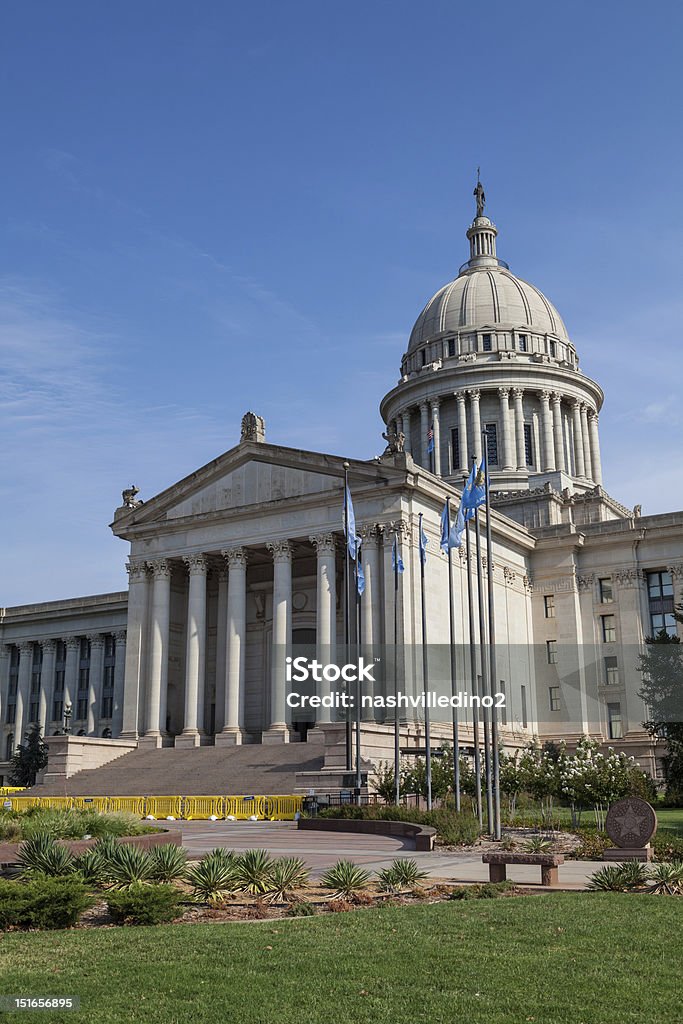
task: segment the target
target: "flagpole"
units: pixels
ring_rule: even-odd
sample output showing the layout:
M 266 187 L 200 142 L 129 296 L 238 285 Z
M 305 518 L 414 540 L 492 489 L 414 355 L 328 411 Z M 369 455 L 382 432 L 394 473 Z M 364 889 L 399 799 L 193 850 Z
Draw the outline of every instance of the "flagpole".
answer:
M 422 638 L 423 682 L 423 692 L 425 697 L 424 718 L 425 729 L 427 806 L 428 811 L 432 809 L 431 741 L 431 733 L 430 712 L 428 698 L 428 660 L 426 620 L 425 581 L 425 563 L 426 557 L 422 547 L 423 528 L 422 526 L 423 514 L 419 513 L 418 519 L 419 525 L 419 532 L 418 543 L 420 559 Z
M 398 533 L 395 533 L 394 538 L 394 656 L 394 695 L 395 701 L 394 734 L 394 775 L 395 803 L 399 806 L 400 798 L 400 728 L 398 698 L 398 605 L 399 583 L 399 564 Z
M 470 665 L 473 696 L 478 694 L 474 611 L 473 588 L 471 566 L 471 532 L 467 518 L 464 522 L 466 543 L 468 612 Z M 477 815 L 480 828 L 483 828 L 481 761 L 479 727 L 479 711 L 477 705 L 473 701 L 473 727 L 474 749 L 475 783 L 475 792 Z M 467 481 L 467 477 L 463 477 L 463 494 Z
M 356 680 L 355 723 L 355 752 L 356 784 L 358 804 L 360 805 L 361 773 L 361 694 L 360 671 L 358 671 Z M 355 593 L 357 616 L 357 639 L 356 649 L 360 656 L 361 621 L 361 596 L 358 585 L 359 569 L 361 562 L 361 546 L 357 545 L 356 552 L 355 575 Z
M 489 696 L 488 677 L 488 666 L 486 656 L 486 634 L 481 553 L 481 543 L 479 510 L 477 507 L 474 514 L 476 547 L 478 606 L 480 650 L 481 663 L 482 697 Z M 482 707 L 482 717 L 484 729 L 484 759 L 486 782 L 487 828 L 490 833 L 493 829 L 493 796 L 491 770 L 489 717 L 487 708 Z
M 485 452 L 485 490 L 487 562 L 488 610 L 488 630 L 491 694 L 495 693 L 497 670 L 495 635 L 495 617 L 493 571 L 493 557 L 489 477 L 488 466 L 488 438 L 487 431 L 483 430 L 483 441 Z M 495 698 L 491 707 L 491 733 L 493 772 L 493 797 L 494 819 L 493 836 L 495 840 L 501 840 L 500 775 L 499 742 L 498 719 Z
M 450 635 L 450 653 L 451 687 L 452 697 L 456 697 L 456 667 L 455 644 L 455 614 L 453 592 L 453 580 L 452 551 L 450 541 L 450 497 L 446 497 L 447 531 L 448 582 L 449 594 Z M 454 700 L 452 709 L 453 763 L 453 781 L 456 813 L 461 811 L 460 776 L 460 756 L 458 722 L 458 711 Z
M 349 541 L 348 476 L 349 463 L 344 461 L 344 521 L 345 543 L 345 613 L 344 620 L 345 632 L 346 662 L 350 661 L 350 581 L 351 577 L 350 566 Z M 345 751 L 346 771 L 350 772 L 353 768 L 352 759 L 352 724 L 349 709 L 346 709 L 345 720 Z

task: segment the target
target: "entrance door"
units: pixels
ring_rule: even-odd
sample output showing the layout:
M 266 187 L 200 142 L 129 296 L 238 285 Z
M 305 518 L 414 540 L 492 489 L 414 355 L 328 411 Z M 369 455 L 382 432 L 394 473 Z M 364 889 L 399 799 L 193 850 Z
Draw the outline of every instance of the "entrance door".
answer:
M 292 640 L 293 656 L 304 656 L 310 659 L 315 658 L 316 642 L 316 628 L 294 628 L 292 632 Z M 292 730 L 298 734 L 302 742 L 306 741 L 308 730 L 315 727 L 315 712 L 308 708 L 293 711 Z M 315 681 L 309 680 L 304 683 L 297 683 L 296 688 L 302 695 L 313 696 L 316 691 Z

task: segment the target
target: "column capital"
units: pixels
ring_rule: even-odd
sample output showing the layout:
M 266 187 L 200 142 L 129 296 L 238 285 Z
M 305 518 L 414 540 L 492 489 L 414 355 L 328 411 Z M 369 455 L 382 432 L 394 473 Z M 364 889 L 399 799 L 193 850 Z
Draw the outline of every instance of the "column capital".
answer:
M 87 640 L 90 642 L 91 648 L 103 648 L 105 643 L 105 638 L 103 634 L 99 633 L 95 633 L 91 634 L 87 634 Z
M 33 652 L 34 641 L 22 641 L 17 644 L 20 654 L 21 659 L 26 655 Z
M 122 629 L 114 632 L 113 634 L 115 641 L 117 645 L 121 644 L 125 644 L 127 640 L 127 629 Z
M 472 402 L 479 402 L 481 392 L 479 388 L 474 388 L 472 389 L 467 389 L 467 394 Z
M 321 533 L 323 534 L 311 535 L 309 540 L 316 550 L 318 556 L 325 555 L 333 555 L 336 551 L 336 539 L 334 533 Z
M 148 568 L 145 562 L 130 559 L 126 565 L 126 570 L 129 576 L 129 583 L 141 582 L 147 579 Z
M 40 642 L 44 652 L 51 652 L 56 650 L 57 640 L 52 638 L 44 640 Z
M 246 568 L 248 560 L 247 550 L 244 547 L 238 546 L 237 547 L 221 550 L 221 554 L 227 562 L 228 568 L 230 570 L 242 568 Z
M 599 418 L 598 413 L 595 409 L 589 406 L 587 412 L 589 423 L 594 423 L 597 425 Z
M 67 650 L 72 650 L 80 648 L 81 641 L 81 637 L 75 636 L 69 636 L 63 639 Z
M 458 391 L 454 393 L 456 401 L 464 405 L 466 401 L 466 395 L 464 391 Z
M 360 537 L 364 544 L 372 544 L 376 545 L 379 543 L 381 536 L 381 527 L 375 523 L 369 523 L 367 524 L 361 524 L 357 526 Z
M 573 410 L 580 413 L 582 404 L 581 400 L 577 398 L 571 398 L 571 405 Z
M 433 412 L 437 412 L 440 406 L 441 402 L 441 397 L 437 396 L 429 400 Z
M 419 407 L 422 413 L 423 412 L 428 411 L 429 407 L 429 401 L 426 399 L 424 399 L 419 402 Z
M 551 401 L 555 404 L 559 405 L 562 400 L 562 394 L 554 390 L 551 394 Z
M 386 535 L 392 534 L 400 539 L 400 538 L 409 534 L 409 522 L 404 519 L 399 519 L 383 524 L 382 527 Z
M 679 580 L 683 580 L 683 563 L 674 563 L 676 564 L 669 565 L 668 569 L 674 579 Z
M 266 547 L 271 553 L 275 563 L 291 562 L 293 550 L 291 542 L 288 540 L 267 542 Z
M 549 404 L 551 397 L 551 391 L 543 389 L 539 392 L 539 396 L 540 400 L 543 404 Z
M 170 579 L 172 572 L 172 568 L 170 560 L 163 558 L 155 559 L 147 563 L 152 572 L 155 579 Z
M 524 395 L 524 389 L 520 387 L 514 387 L 511 389 L 512 391 L 513 400 L 518 401 L 522 399 Z
M 499 398 L 505 400 L 509 398 L 510 391 L 510 387 L 503 387 L 505 386 L 497 388 L 498 392 Z
M 183 561 L 187 568 L 190 575 L 201 575 L 205 576 L 207 574 L 209 565 L 207 556 L 201 553 L 185 556 L 183 556 Z

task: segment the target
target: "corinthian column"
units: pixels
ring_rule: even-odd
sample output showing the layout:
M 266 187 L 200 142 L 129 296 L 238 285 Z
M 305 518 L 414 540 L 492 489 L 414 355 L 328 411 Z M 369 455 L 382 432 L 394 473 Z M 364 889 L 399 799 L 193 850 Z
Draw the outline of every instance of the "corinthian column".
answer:
M 33 642 L 25 642 L 18 645 L 20 657 L 16 701 L 16 713 L 14 727 L 14 739 L 15 747 L 24 742 L 24 733 L 28 731 L 29 723 L 29 707 L 33 652 Z
M 545 390 L 540 392 L 541 412 L 541 426 L 543 441 L 543 460 L 542 467 L 544 472 L 551 472 L 556 470 L 556 464 L 553 434 L 553 423 L 550 405 L 551 393 Z
M 166 559 L 157 559 L 150 563 L 153 575 L 151 621 L 151 637 L 145 731 L 145 738 L 160 746 L 162 734 L 166 732 L 166 720 L 170 615 L 171 563 Z
M 79 666 L 81 642 L 79 637 L 73 636 L 65 638 L 66 653 L 64 687 L 64 696 L 63 705 L 65 709 L 68 705 L 73 709 L 78 689 Z
M 372 660 L 378 646 L 381 642 L 382 603 L 381 598 L 381 559 L 380 552 L 381 528 L 374 524 L 360 526 L 360 532 L 362 539 L 363 563 L 365 578 L 365 589 L 361 599 L 361 650 L 367 662 Z M 375 720 L 374 708 L 361 707 L 361 716 L 363 720 Z M 373 695 L 382 691 L 378 681 L 375 688 L 372 684 L 363 684 L 366 694 Z
M 480 389 L 469 389 L 467 393 L 470 399 L 471 406 L 472 446 L 472 450 L 479 464 L 482 459 L 482 439 L 480 409 Z
M 562 472 L 566 472 L 566 466 L 564 444 L 564 436 L 561 403 L 561 395 L 557 392 L 553 392 L 551 395 L 553 422 L 553 435 L 555 454 L 555 463 L 556 469 Z
M 412 455 L 411 419 L 410 410 L 411 409 L 407 408 L 400 414 L 400 418 L 402 426 L 402 431 L 404 435 L 404 452 Z
M 336 657 L 336 568 L 335 539 L 332 532 L 309 537 L 316 550 L 317 556 L 316 578 L 317 582 L 316 631 L 316 658 L 322 663 L 333 663 Z M 331 708 L 321 707 L 316 712 L 316 724 L 331 723 Z M 322 679 L 318 686 L 318 695 L 322 697 L 329 696 L 330 690 L 330 683 Z
M 594 483 L 598 485 L 602 485 L 602 474 L 598 425 L 598 414 L 594 410 L 590 410 L 588 420 L 592 469 L 592 475 Z
M 270 728 L 262 734 L 262 742 L 289 742 L 289 732 L 286 719 L 286 694 L 285 659 L 291 649 L 292 547 L 288 540 L 269 543 L 265 546 L 272 552 L 274 567 L 273 604 L 273 640 L 270 719 Z
M 213 572 L 218 582 L 216 608 L 216 639 L 215 662 L 215 700 L 214 735 L 220 734 L 225 722 L 224 713 L 225 703 L 226 661 L 227 637 L 227 603 L 228 573 L 226 565 L 222 562 L 218 567 L 214 566 Z
M 120 738 L 123 728 L 123 722 L 125 691 L 125 670 L 126 662 L 127 630 L 118 630 L 113 634 L 115 643 L 114 654 L 113 702 L 112 725 L 112 738 Z
M 509 394 L 509 388 L 505 387 L 498 388 L 500 412 L 500 418 L 502 437 L 502 451 L 498 456 L 502 455 L 502 469 L 509 472 L 515 468 L 515 464 L 513 456 L 513 438 L 510 417 Z
M 50 719 L 53 696 L 53 689 L 55 673 L 56 643 L 54 639 L 43 640 L 43 656 L 41 678 L 39 721 L 44 734 L 46 736 Z
M 455 394 L 457 405 L 458 431 L 459 451 L 459 466 L 452 467 L 464 475 L 469 474 L 468 442 L 466 400 L 465 393 L 461 391 Z
M 104 636 L 100 634 L 93 634 L 88 637 L 90 644 L 89 688 L 88 699 L 87 726 L 86 731 L 88 735 L 95 735 L 101 700 L 101 688 L 103 672 L 104 650 Z
M 241 745 L 243 738 L 243 712 L 245 697 L 246 606 L 247 550 L 241 546 L 221 551 L 228 564 L 227 615 L 225 646 L 226 650 L 223 717 L 224 723 L 221 733 L 216 736 L 216 746 Z
M 524 429 L 523 388 L 513 388 L 512 393 L 514 405 L 515 420 L 516 442 L 517 470 L 527 470 Z
M 430 470 L 430 457 L 427 450 L 428 446 L 429 416 L 429 403 L 425 400 L 420 403 L 421 425 L 421 437 L 420 448 L 422 455 L 421 463 L 424 468 Z
M 581 403 L 581 418 L 584 458 L 585 474 L 587 479 L 593 480 L 592 472 L 588 420 L 588 408 L 585 403 Z
M 441 450 L 440 427 L 439 409 L 440 405 L 440 401 L 438 398 L 431 401 L 431 406 L 434 450 L 433 457 L 433 470 L 436 476 L 441 476 Z
M 143 690 L 144 671 L 147 664 L 147 654 L 145 650 L 148 629 L 149 577 L 145 562 L 132 561 L 126 566 L 129 578 L 127 621 L 127 644 L 125 650 L 125 669 L 123 695 L 122 722 L 120 738 L 130 740 L 136 740 L 142 724 L 141 715 L 144 697 Z M 118 648 L 116 654 L 118 662 Z
M 576 399 L 572 401 L 572 409 L 574 441 L 575 475 L 578 477 L 585 478 L 585 472 L 584 451 L 582 429 L 580 402 Z
M 201 745 L 201 739 L 204 734 L 206 649 L 206 626 L 207 582 L 208 562 L 204 554 L 194 554 L 183 559 L 189 574 L 185 682 L 184 726 L 181 735 L 176 737 L 175 745 L 179 747 L 195 747 Z

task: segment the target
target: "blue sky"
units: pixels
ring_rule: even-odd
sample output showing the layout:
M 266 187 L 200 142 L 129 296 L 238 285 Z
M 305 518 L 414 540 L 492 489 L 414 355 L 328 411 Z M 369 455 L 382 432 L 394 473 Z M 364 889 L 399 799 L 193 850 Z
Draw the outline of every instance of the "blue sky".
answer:
M 476 166 L 481 164 L 489 211 L 499 228 L 499 254 L 555 301 L 577 345 L 584 370 L 607 391 L 601 426 L 606 487 L 617 499 L 651 513 L 683 507 L 681 383 L 682 92 L 679 53 L 683 16 L 680 5 L 414 2 L 280 0 L 118 3 L 30 1 L 3 7 L 0 26 L 0 107 L 3 147 L 0 205 L 0 512 L 4 550 L 0 605 L 124 589 L 126 546 L 107 529 L 122 488 L 135 481 L 145 499 L 235 444 L 242 414 L 249 407 L 266 417 L 268 440 L 364 458 L 382 450 L 378 401 L 394 382 L 412 324 L 424 303 L 465 261 Z

